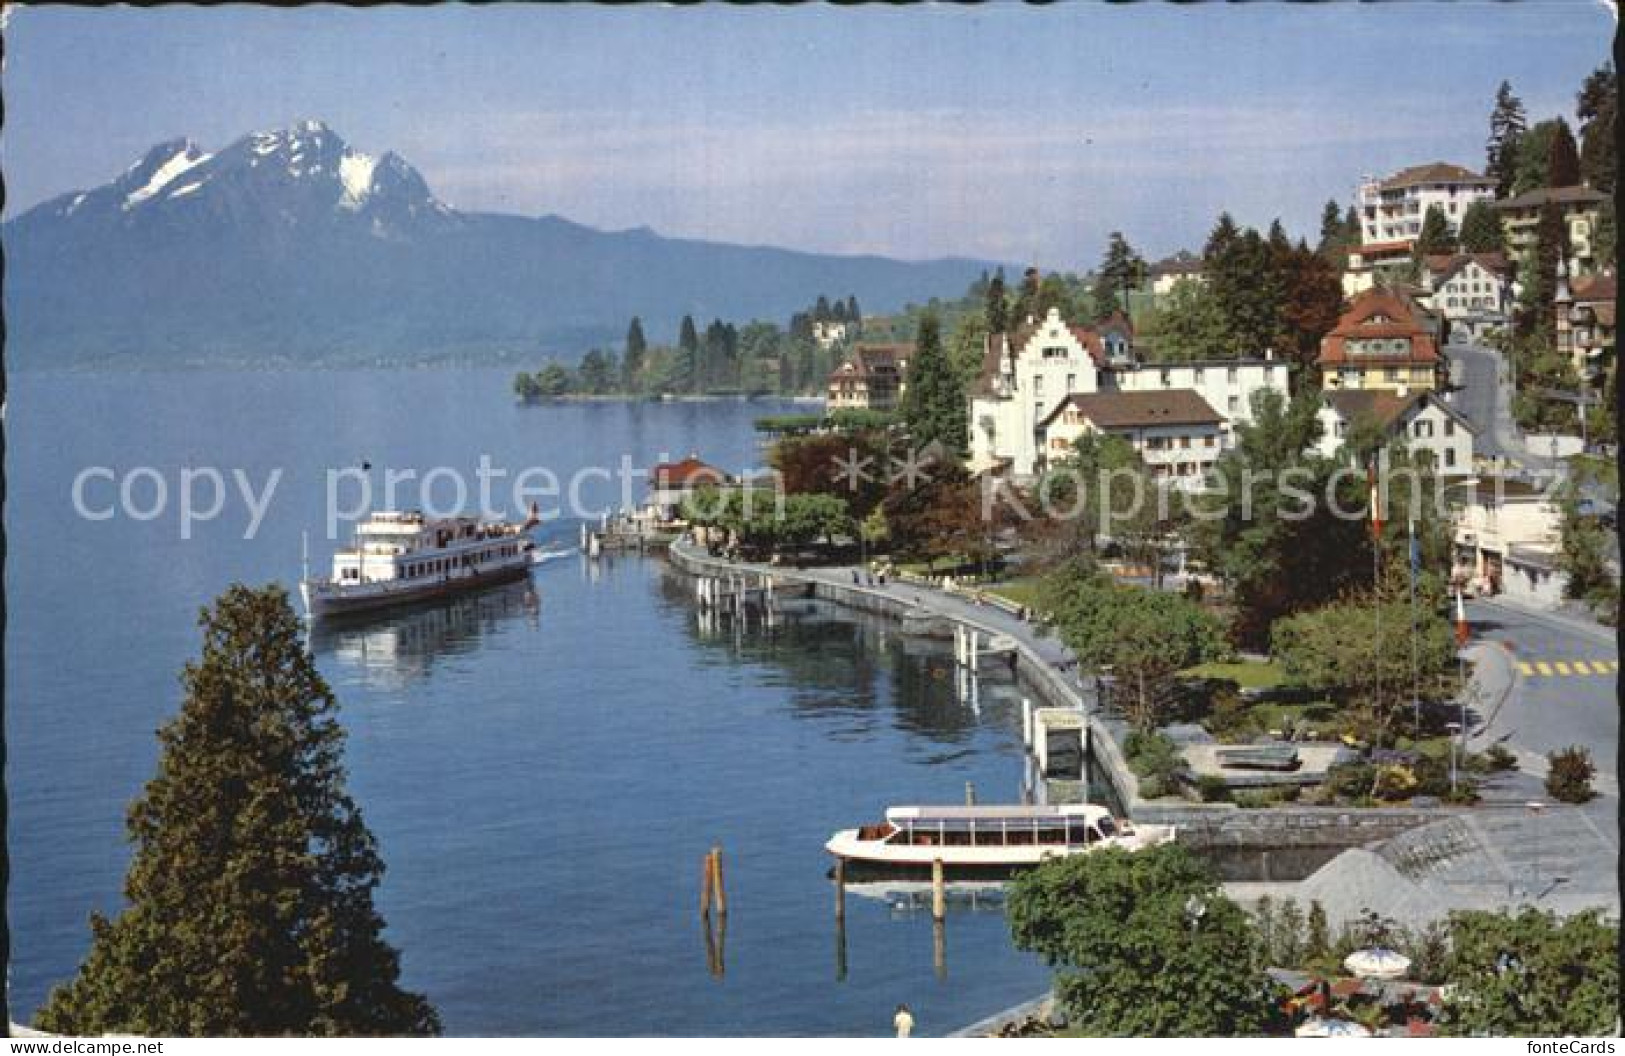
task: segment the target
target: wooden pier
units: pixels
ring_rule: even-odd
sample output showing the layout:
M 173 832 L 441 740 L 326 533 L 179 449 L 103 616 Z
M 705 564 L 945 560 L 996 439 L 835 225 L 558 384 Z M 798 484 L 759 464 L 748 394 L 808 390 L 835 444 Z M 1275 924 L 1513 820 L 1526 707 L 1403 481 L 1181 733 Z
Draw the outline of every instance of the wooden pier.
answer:
M 627 517 L 610 518 L 602 517 L 598 529 L 592 529 L 585 523 L 581 525 L 579 546 L 582 552 L 591 558 L 597 558 L 605 553 L 624 552 L 642 553 L 665 549 L 676 538 L 673 533 L 660 530 Z

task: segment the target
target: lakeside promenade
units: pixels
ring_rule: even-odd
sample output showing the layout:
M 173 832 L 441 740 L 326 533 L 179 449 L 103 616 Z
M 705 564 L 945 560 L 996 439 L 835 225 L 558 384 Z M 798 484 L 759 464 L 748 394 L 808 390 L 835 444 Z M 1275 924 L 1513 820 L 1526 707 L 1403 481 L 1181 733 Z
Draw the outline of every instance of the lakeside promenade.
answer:
M 1326 895 L 1330 916 L 1351 918 L 1367 907 L 1440 918 L 1451 909 L 1495 909 L 1530 902 L 1565 913 L 1597 905 L 1619 915 L 1618 842 L 1614 821 L 1619 805 L 1617 783 L 1605 769 L 1596 799 L 1579 807 L 1545 802 L 1541 766 L 1495 776 L 1485 783 L 1483 803 L 1469 807 L 1343 807 L 1288 804 L 1253 810 L 1232 804 L 1143 799 L 1117 741 L 1124 729 L 1097 711 L 1092 690 L 1079 679 L 1072 654 L 1063 643 L 993 600 L 980 602 L 969 592 L 890 578 L 884 585 L 853 581 L 854 566 L 799 568 L 716 558 L 685 536 L 672 545 L 668 556 L 675 568 L 695 576 L 770 578 L 780 588 L 799 583 L 826 600 L 892 618 L 919 612 L 952 620 L 988 635 L 1007 635 L 1017 644 L 1018 676 L 1051 706 L 1072 707 L 1086 714 L 1090 752 L 1116 792 L 1127 816 L 1136 820 L 1177 824 L 1181 842 L 1214 852 L 1278 852 L 1301 848 L 1360 851 L 1364 855 L 1340 855 L 1311 875 L 1225 885 L 1240 899 Z M 1518 687 L 1503 680 L 1500 665 L 1491 662 L 1473 677 L 1491 680 L 1480 699 L 1496 705 L 1479 721 L 1496 728 L 1517 705 L 1500 706 Z M 1499 647 L 1480 642 L 1473 650 L 1500 653 Z

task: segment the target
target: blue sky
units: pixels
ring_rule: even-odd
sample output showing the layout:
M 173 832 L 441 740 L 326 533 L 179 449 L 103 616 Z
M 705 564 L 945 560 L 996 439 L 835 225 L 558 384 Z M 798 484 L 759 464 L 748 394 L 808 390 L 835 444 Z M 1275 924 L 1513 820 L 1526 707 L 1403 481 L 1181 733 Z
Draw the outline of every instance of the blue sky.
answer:
M 1463 3 L 1095 6 L 1091 5 L 874 8 L 440 7 L 431 8 L 11 9 L 4 80 L 7 108 L 0 144 L 11 214 L 54 194 L 106 182 L 158 140 L 187 135 L 211 151 L 251 131 L 319 117 L 361 150 L 397 152 L 420 169 L 437 195 L 458 208 L 559 215 L 611 230 L 646 225 L 668 235 L 914 258 L 963 254 L 1080 270 L 1095 263 L 1114 228 L 1152 256 L 1200 243 L 1221 208 L 1260 227 L 1279 214 L 1292 231 L 1312 234 L 1325 199 L 1348 200 L 1360 175 L 1438 159 L 1481 167 L 1489 106 L 1499 81 L 1509 79 L 1535 118 L 1571 113 L 1579 82 L 1608 57 L 1615 21 L 1598 0 Z

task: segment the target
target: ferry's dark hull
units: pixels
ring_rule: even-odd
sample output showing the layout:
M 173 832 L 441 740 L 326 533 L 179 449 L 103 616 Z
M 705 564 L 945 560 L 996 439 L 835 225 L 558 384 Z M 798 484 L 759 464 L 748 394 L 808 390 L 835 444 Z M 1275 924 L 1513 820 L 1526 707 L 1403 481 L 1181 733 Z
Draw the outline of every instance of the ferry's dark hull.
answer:
M 895 864 L 849 859 L 844 864 L 844 880 L 850 884 L 891 883 L 913 883 L 930 884 L 933 879 L 931 866 Z M 1037 867 L 1033 864 L 1020 865 L 1001 864 L 997 865 L 957 865 L 944 867 L 944 879 L 946 883 L 1004 883 L 1025 872 Z
M 305 600 L 309 617 L 332 619 L 355 615 L 370 614 L 385 610 L 448 598 L 506 583 L 515 582 L 528 576 L 531 564 L 528 556 L 522 561 L 458 577 L 426 582 L 382 593 L 360 594 L 312 594 Z

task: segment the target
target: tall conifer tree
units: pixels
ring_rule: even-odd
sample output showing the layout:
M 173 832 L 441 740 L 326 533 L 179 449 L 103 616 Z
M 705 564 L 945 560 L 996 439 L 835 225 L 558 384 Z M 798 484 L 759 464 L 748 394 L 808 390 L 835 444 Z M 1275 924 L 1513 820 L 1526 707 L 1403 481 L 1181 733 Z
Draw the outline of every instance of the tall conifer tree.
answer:
M 182 672 L 185 699 L 179 715 L 159 731 L 162 752 L 156 776 L 129 809 L 128 830 L 136 850 L 125 881 L 126 908 L 112 921 L 93 914 L 91 949 L 76 978 L 54 991 L 38 1020 L 44 1030 L 82 1035 L 120 1033 L 184 1036 L 436 1034 L 439 1018 L 425 999 L 398 987 L 399 954 L 385 942 L 372 896 L 384 869 L 371 834 L 346 790 L 336 701 L 303 647 L 302 628 L 280 587 L 232 587 L 200 616 L 203 655 Z
M 1527 128 L 1526 113 L 1522 102 L 1513 92 L 1509 82 L 1503 81 L 1499 87 L 1490 118 L 1490 132 L 1486 147 L 1486 176 L 1497 180 L 1497 197 L 1506 197 L 1511 193 L 1516 177 L 1520 141 Z
M 953 454 L 962 454 L 968 447 L 967 405 L 963 386 L 942 344 L 939 321 L 933 312 L 927 312 L 920 318 L 915 351 L 908 368 L 907 389 L 903 402 L 903 417 L 913 445 L 918 450 L 936 441 Z

